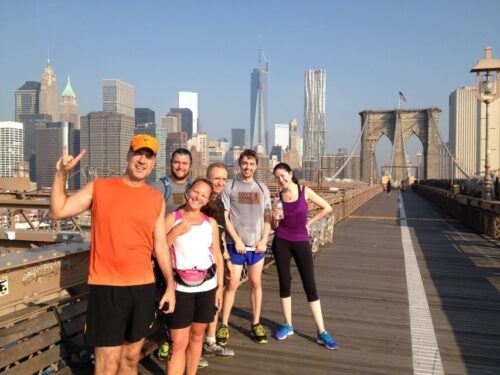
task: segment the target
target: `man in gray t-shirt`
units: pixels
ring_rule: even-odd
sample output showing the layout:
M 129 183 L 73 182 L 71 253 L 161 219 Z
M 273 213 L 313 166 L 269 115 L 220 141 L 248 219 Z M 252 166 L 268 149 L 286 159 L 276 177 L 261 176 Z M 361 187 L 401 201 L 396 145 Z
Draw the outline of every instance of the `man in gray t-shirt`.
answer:
M 221 196 L 222 201 L 226 211 L 229 211 L 230 219 L 239 237 L 246 246 L 252 246 L 260 240 L 264 232 L 264 213 L 271 210 L 270 194 L 267 186 L 254 180 L 249 182 L 244 182 L 239 179 L 229 180 Z M 226 238 L 227 243 L 234 244 L 233 238 L 227 233 Z
M 189 176 L 192 160 L 191 154 L 187 149 L 179 148 L 174 151 L 171 158 L 170 170 L 170 175 L 163 177 L 159 180 L 152 183 L 151 186 L 162 193 L 164 197 L 166 206 L 165 214 L 171 213 L 186 202 L 185 198 L 185 194 L 190 184 Z
M 155 181 L 151 185 L 152 187 L 161 192 L 165 199 L 166 208 L 165 215 L 174 211 L 180 206 L 186 203 L 185 194 L 190 184 L 189 180 L 185 179 L 183 183 L 178 183 L 174 177 L 171 175 L 167 177 L 166 185 L 162 180 Z M 170 188 L 166 187 L 170 185 Z
M 238 287 L 244 265 L 248 264 L 248 276 L 250 287 L 253 317 L 251 335 L 256 343 L 263 344 L 267 343 L 267 338 L 264 328 L 260 323 L 260 316 L 262 301 L 262 292 L 261 277 L 270 229 L 270 214 L 271 206 L 269 190 L 265 185 L 254 180 L 253 176 L 257 168 L 258 158 L 254 150 L 244 150 L 239 159 L 240 174 L 238 178 L 228 182 L 221 196 L 225 211 L 227 247 L 233 266 L 231 280 L 225 290 L 221 326 L 217 331 L 216 336 L 217 343 L 222 346 L 226 345 L 229 337 L 228 321 L 234 301 L 236 291 Z

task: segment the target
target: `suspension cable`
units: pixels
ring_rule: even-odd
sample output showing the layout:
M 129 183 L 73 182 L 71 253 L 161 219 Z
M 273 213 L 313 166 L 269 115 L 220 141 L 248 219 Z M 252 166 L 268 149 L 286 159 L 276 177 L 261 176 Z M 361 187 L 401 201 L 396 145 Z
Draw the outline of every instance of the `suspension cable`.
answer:
M 327 181 L 331 181 L 337 177 L 343 170 L 347 165 L 351 159 L 355 151 L 358 146 L 366 127 L 367 117 L 366 117 L 361 131 L 352 150 L 347 159 L 339 169 L 335 172 L 333 176 L 329 177 L 322 177 Z M 441 143 L 444 147 L 447 153 L 453 162 L 466 177 L 470 179 L 470 175 L 462 168 L 459 162 L 452 154 L 447 146 L 443 140 L 441 133 L 437 125 L 434 117 L 431 111 L 428 110 L 434 126 L 437 132 Z M 405 167 L 406 165 L 406 154 L 405 145 L 403 141 L 404 162 Z M 394 159 L 394 152 L 395 148 L 393 145 L 393 152 L 392 159 Z M 391 177 L 393 171 L 391 165 Z M 402 126 L 401 131 L 402 133 Z M 399 112 L 398 115 L 399 118 Z M 403 139 L 403 133 L 402 136 Z M 401 140 L 404 141 L 404 139 Z M 408 172 L 405 173 L 408 174 Z
M 348 157 L 341 167 L 335 172 L 333 176 L 329 177 L 323 177 L 323 179 L 327 181 L 331 181 L 337 177 L 347 165 L 351 159 L 358 145 L 365 130 L 366 126 L 365 126 L 367 121 L 368 115 L 365 119 L 362 129 L 352 150 Z
M 459 161 L 455 159 L 455 158 L 443 140 L 439 128 L 436 123 L 433 115 L 431 110 L 427 110 L 428 114 L 429 112 L 432 119 L 433 124 L 436 129 L 437 132 L 442 145 L 443 145 L 448 154 L 452 160 L 453 162 L 465 176 L 469 179 L 471 178 L 469 174 L 463 169 L 459 163 Z

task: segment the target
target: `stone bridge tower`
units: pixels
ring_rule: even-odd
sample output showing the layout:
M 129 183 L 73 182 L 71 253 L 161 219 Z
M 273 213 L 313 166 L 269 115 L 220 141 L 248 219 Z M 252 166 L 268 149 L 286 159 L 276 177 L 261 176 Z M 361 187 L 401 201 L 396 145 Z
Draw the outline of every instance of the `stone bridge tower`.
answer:
M 392 165 L 401 167 L 392 169 L 392 181 L 397 182 L 408 177 L 407 170 L 403 168 L 406 164 L 405 146 L 410 137 L 414 134 L 420 139 L 423 149 L 424 169 L 423 173 L 424 179 L 438 178 L 439 166 L 438 146 L 440 142 L 438 133 L 436 128 L 439 124 L 440 109 L 435 107 L 424 109 L 401 109 L 380 111 L 366 110 L 359 113 L 361 117 L 361 128 L 366 127 L 361 140 L 361 180 L 370 182 L 370 168 L 373 168 L 374 180 L 377 173 L 376 161 L 370 159 L 374 156 L 370 151 L 370 141 L 375 143 L 373 151 L 384 133 L 393 144 Z

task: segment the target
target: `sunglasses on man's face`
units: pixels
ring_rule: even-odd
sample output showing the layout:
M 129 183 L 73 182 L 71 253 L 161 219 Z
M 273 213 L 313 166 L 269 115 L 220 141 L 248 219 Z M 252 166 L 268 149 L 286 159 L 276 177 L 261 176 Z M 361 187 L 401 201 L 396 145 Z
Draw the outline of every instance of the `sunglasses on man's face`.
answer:
M 155 155 L 151 150 L 147 149 L 140 149 L 136 151 L 133 151 L 133 155 L 136 156 L 145 156 L 148 160 L 153 158 Z

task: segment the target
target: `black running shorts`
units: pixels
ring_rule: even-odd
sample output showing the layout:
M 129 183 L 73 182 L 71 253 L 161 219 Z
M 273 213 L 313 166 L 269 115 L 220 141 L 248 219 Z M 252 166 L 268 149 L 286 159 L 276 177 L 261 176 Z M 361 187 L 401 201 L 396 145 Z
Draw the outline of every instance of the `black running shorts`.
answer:
M 191 325 L 191 323 L 209 323 L 213 321 L 215 314 L 215 293 L 217 288 L 208 291 L 191 293 L 176 291 L 176 300 L 175 309 L 173 313 L 165 315 L 168 328 L 175 329 L 185 328 Z
M 87 319 L 85 337 L 88 345 L 97 347 L 118 346 L 125 342 L 134 343 L 154 333 L 155 325 L 155 289 L 154 284 L 133 286 L 114 286 L 90 285 L 87 313 Z

